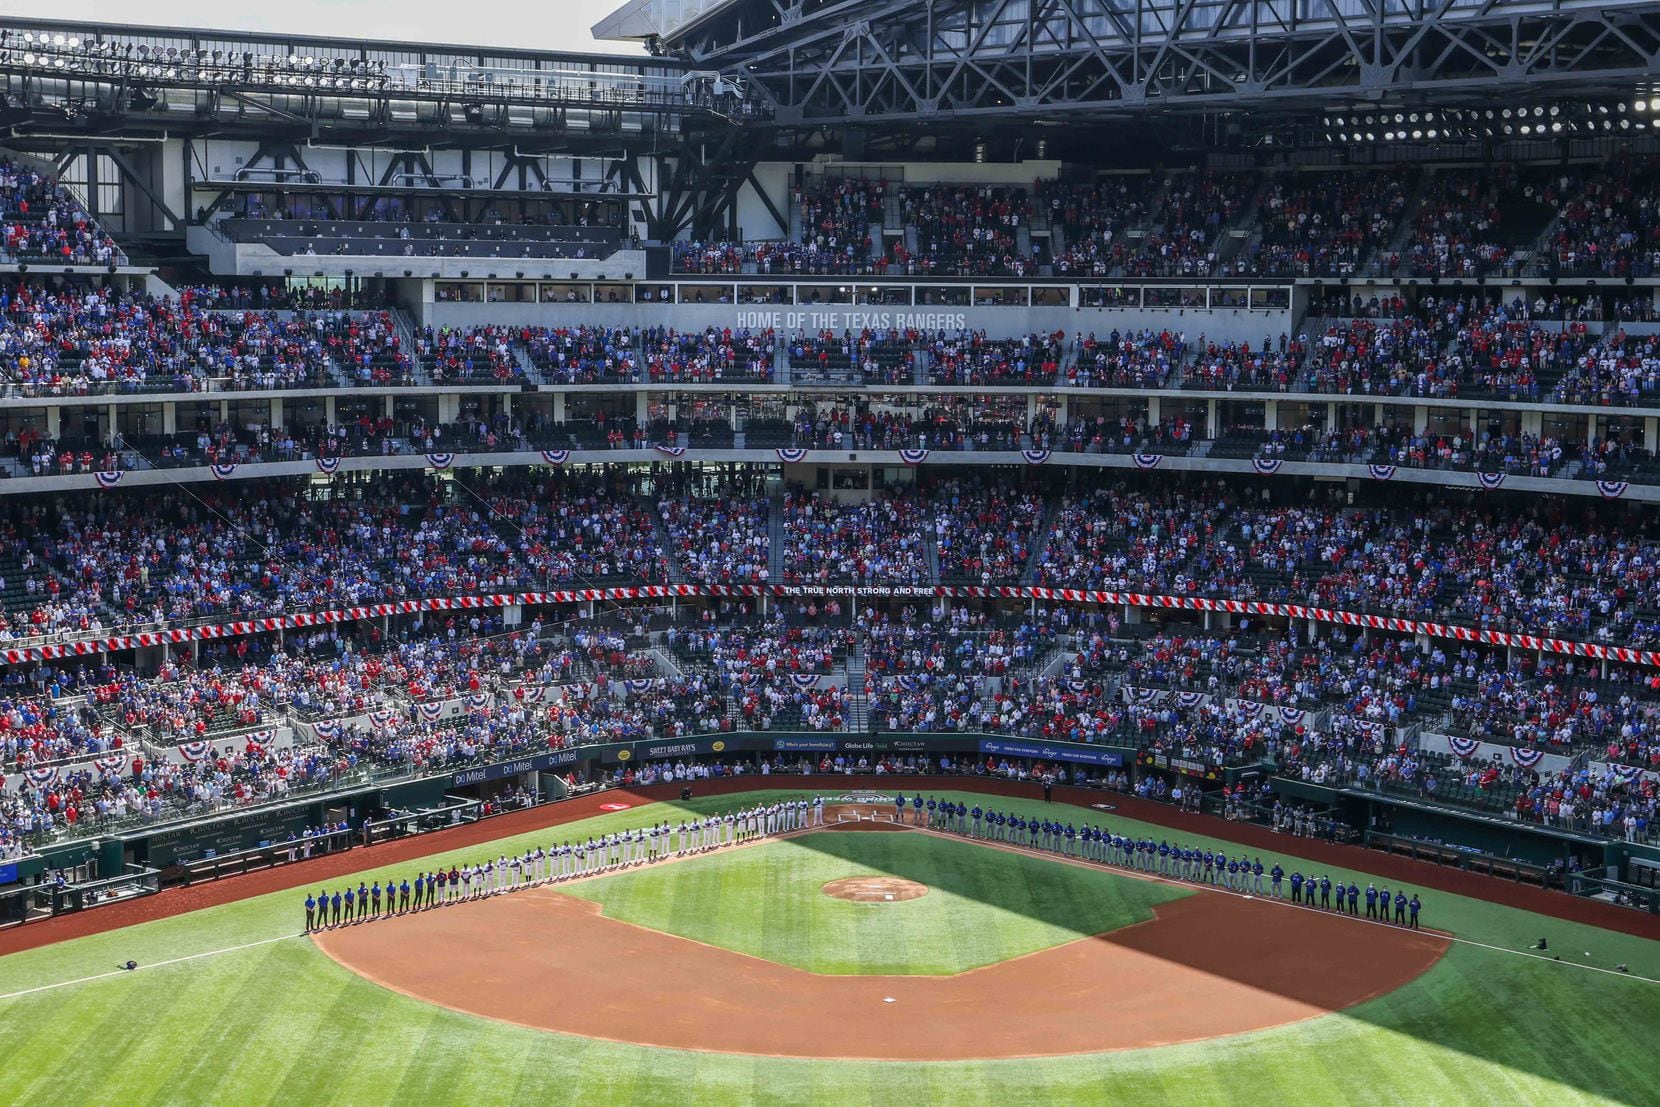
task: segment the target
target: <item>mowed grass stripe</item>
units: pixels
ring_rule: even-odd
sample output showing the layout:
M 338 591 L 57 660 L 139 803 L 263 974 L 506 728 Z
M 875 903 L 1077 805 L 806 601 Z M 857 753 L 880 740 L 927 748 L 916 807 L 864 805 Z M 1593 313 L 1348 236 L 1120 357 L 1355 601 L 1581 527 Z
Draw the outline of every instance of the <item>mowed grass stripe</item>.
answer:
M 1191 894 L 1190 890 L 942 838 L 910 833 L 853 833 L 829 831 L 663 866 L 641 868 L 567 887 L 566 893 L 600 903 L 609 917 L 819 973 L 935 975 L 952 974 L 1150 919 L 1153 905 Z M 824 895 L 823 885 L 837 878 L 868 875 L 898 876 L 928 886 L 927 895 L 903 902 L 860 904 Z

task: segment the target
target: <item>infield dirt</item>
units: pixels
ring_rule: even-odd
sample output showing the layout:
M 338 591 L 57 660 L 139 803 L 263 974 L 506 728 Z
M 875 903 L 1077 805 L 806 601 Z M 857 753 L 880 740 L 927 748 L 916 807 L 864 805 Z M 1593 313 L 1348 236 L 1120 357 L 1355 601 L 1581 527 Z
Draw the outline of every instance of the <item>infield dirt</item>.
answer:
M 951 976 L 824 976 L 605 917 L 598 905 L 545 887 L 316 935 L 317 945 L 345 967 L 394 991 L 461 1012 L 567 1034 L 669 1048 L 771 1056 L 882 1060 L 955 1060 L 1062 1055 L 1160 1046 L 1266 1029 L 1344 1009 L 1399 987 L 1432 967 L 1449 945 L 1444 936 L 1372 924 L 1326 912 L 1201 890 L 1156 908 L 1153 920 Z

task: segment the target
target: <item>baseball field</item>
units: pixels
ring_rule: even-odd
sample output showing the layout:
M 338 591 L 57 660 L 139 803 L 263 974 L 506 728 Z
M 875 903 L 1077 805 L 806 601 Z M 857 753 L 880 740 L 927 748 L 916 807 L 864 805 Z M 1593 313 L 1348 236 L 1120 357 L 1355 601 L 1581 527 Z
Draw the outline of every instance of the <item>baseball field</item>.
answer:
M 1425 929 L 1417 931 L 864 819 L 309 936 L 301 934 L 305 890 L 378 879 L 805 793 L 773 791 L 673 801 L 624 794 L 624 811 L 579 801 L 0 933 L 0 993 L 0 1101 L 8 1103 L 391 1103 L 395 1102 L 788 1103 L 1654 1102 L 1660 1013 L 1660 946 L 1642 915 L 1608 929 L 1493 900 L 1518 898 L 1496 882 L 1491 900 L 1447 890 L 1435 869 L 1402 886 L 1400 860 L 1288 838 L 1252 842 L 1244 828 L 1205 819 L 1203 835 L 1128 817 L 1160 814 L 1122 800 L 1110 811 L 961 792 L 941 796 L 1238 852 L 1237 837 L 1271 865 L 1419 891 Z

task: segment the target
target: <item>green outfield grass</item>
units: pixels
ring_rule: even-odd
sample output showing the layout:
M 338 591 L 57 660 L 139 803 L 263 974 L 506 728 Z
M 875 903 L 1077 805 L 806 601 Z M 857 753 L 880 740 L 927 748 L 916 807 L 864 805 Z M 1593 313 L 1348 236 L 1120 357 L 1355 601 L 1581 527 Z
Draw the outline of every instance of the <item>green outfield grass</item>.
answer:
M 441 1010 L 387 991 L 341 969 L 297 935 L 303 892 L 286 892 L 0 959 L 0 995 L 106 973 L 130 956 L 146 964 L 258 942 L 244 949 L 0 1000 L 0 1103 L 238 1104 L 583 1103 L 954 1103 L 1434 1103 L 1652 1103 L 1655 1099 L 1654 1043 L 1660 1039 L 1660 985 L 1637 977 L 1660 977 L 1660 944 L 1442 893 L 1426 894 L 1425 923 L 1498 948 L 1458 945 L 1430 972 L 1388 996 L 1313 1022 L 1189 1046 L 1023 1062 L 876 1064 L 776 1060 L 651 1050 L 524 1030 Z M 649 822 L 639 809 L 589 820 L 582 834 Z M 1631 978 L 1585 971 L 1569 961 L 1628 962 Z M 1515 953 L 1544 934 L 1564 963 Z M 1145 829 L 1125 819 L 1053 805 L 1077 820 L 1097 818 L 1131 831 Z M 543 843 L 575 833 L 563 827 L 501 844 Z M 730 797 L 685 804 L 700 812 L 730 808 Z M 1310 871 L 1288 839 L 1283 863 Z M 1356 956 L 1365 956 L 1363 928 L 1357 927 Z M 1037 811 L 1040 803 L 1010 801 L 1008 806 Z
M 598 902 L 611 917 L 812 971 L 830 974 L 953 974 L 1152 918 L 1152 906 L 1191 893 L 1175 887 L 918 834 L 816 832 L 805 836 L 656 868 L 638 869 L 570 887 L 570 894 Z M 928 895 L 894 904 L 859 904 L 830 897 L 819 890 L 830 880 L 863 875 L 893 875 L 928 885 Z

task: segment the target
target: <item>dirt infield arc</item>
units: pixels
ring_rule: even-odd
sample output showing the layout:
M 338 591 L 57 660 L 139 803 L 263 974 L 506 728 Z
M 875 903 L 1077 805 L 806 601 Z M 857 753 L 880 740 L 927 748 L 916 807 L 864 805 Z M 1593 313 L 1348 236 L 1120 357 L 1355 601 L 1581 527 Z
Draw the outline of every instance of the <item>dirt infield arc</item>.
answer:
M 823 976 L 606 917 L 598 904 L 542 888 L 315 936 L 316 943 L 343 966 L 394 991 L 458 1011 L 544 1030 L 650 1046 L 752 1055 L 869 1060 L 962 1060 L 1090 1053 L 1182 1043 L 1286 1025 L 1357 1004 L 1401 986 L 1432 966 L 1449 944 L 1441 935 L 1382 927 L 1324 913 L 1203 891 L 1156 907 L 1153 920 L 951 976 Z

